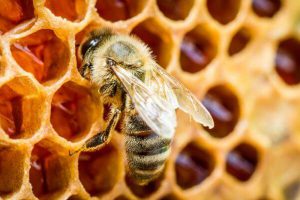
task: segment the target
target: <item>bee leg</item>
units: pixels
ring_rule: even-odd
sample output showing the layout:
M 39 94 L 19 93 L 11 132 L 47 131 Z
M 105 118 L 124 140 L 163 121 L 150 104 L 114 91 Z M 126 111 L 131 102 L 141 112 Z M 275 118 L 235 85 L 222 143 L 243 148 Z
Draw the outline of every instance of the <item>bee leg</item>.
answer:
M 105 130 L 100 132 L 91 138 L 87 140 L 83 146 L 79 149 L 73 152 L 69 152 L 70 157 L 76 153 L 83 151 L 94 151 L 102 147 L 102 145 L 106 144 L 110 141 L 111 137 L 111 134 L 115 128 L 116 125 L 120 117 L 121 113 L 121 111 L 117 109 L 116 109 L 108 125 Z

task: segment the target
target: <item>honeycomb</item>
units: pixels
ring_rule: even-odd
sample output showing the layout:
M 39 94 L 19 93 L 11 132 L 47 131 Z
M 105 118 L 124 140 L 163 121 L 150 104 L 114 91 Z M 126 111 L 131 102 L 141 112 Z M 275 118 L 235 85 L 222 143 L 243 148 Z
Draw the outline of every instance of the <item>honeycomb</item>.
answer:
M 300 200 L 300 29 L 300 2 L 293 0 L 99 0 L 7 0 L 1 2 L 0 11 L 0 179 L 0 199 L 66 199 L 70 200 L 93 199 L 112 199 L 116 200 L 139 199 L 179 200 L 184 199 L 223 200 Z M 105 127 L 109 105 L 102 105 L 91 93 L 90 84 L 80 76 L 78 71 L 81 61 L 78 51 L 80 43 L 92 29 L 108 26 L 119 33 L 136 35 L 149 45 L 158 63 L 187 86 L 203 103 L 211 113 L 215 122 L 214 129 L 206 129 L 178 110 L 178 126 L 167 165 L 161 177 L 145 186 L 136 185 L 127 175 L 125 168 L 124 136 L 117 131 L 108 145 L 97 151 L 69 156 L 67 152 L 78 149 L 89 138 Z

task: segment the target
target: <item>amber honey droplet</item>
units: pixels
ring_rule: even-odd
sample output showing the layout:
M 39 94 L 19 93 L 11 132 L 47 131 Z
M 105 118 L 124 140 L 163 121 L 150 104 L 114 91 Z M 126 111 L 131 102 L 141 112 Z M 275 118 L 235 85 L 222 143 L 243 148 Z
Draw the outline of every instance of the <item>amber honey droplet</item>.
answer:
M 238 13 L 240 6 L 241 3 L 240 0 L 225 0 L 227 1 L 221 0 L 208 0 L 206 1 L 208 10 L 212 17 L 222 24 L 226 24 L 234 20 Z
M 231 56 L 238 53 L 244 49 L 247 45 L 249 42 L 251 38 L 251 36 L 248 30 L 244 28 L 243 28 L 237 32 L 233 37 L 230 44 L 228 52 L 230 56 Z
M 212 129 L 205 128 L 213 137 L 222 138 L 226 136 L 232 132 L 239 118 L 239 103 L 237 98 L 234 93 L 224 86 L 220 85 L 212 88 L 207 92 L 203 101 L 204 106 L 208 109 L 214 120 L 215 124 L 214 128 Z
M 118 178 L 118 162 L 119 162 L 116 158 L 118 157 L 117 152 L 115 148 L 109 145 L 107 145 L 98 151 L 87 153 L 81 153 L 79 159 L 79 166 L 78 164 L 79 172 L 79 178 L 85 189 L 90 195 L 99 195 L 104 193 L 110 190 L 115 185 Z
M 255 171 L 258 163 L 258 154 L 255 148 L 248 144 L 243 143 L 239 145 L 235 148 L 227 155 L 226 168 L 227 172 L 236 178 L 241 181 L 245 181 L 249 180 Z
M 77 139 L 81 136 L 85 135 L 89 131 L 91 124 L 92 120 L 94 117 L 92 109 L 95 109 L 93 104 L 91 95 L 86 88 L 84 88 L 73 83 L 70 82 L 63 85 L 55 94 L 52 101 L 51 114 L 51 123 L 56 132 L 61 136 L 69 140 L 73 140 Z
M 176 172 L 176 178 L 178 185 L 184 189 L 187 189 L 199 184 L 203 181 L 210 175 L 213 170 L 214 166 L 214 161 L 211 155 L 205 150 L 200 148 L 194 144 L 190 144 L 182 150 L 178 156 L 176 160 L 176 164 L 175 168 Z
M 203 69 L 209 64 L 216 54 L 216 50 L 214 45 L 207 36 L 208 33 L 202 32 L 201 27 L 188 33 L 184 38 L 181 44 L 180 51 L 181 49 L 180 57 L 180 61 L 181 67 L 184 71 L 192 73 L 195 73 Z
M 1 2 L 0 11 L 0 34 L 5 33 L 19 24 L 25 21 L 34 17 L 34 13 L 33 4 L 32 0 L 6 0 Z
M 257 15 L 261 17 L 266 17 L 270 18 L 272 17 L 280 10 L 281 6 L 281 0 L 252 0 L 252 8 Z
M 289 85 L 294 85 L 300 83 L 300 43 L 297 39 L 293 38 L 289 38 L 287 39 L 282 41 L 279 45 L 277 51 L 276 58 L 275 63 L 276 61 L 276 70 L 279 75 L 282 79 L 283 81 Z
M 164 15 L 169 18 L 173 20 L 184 20 L 188 15 L 190 11 L 193 6 L 194 2 L 194 0 L 157 0 L 157 5 Z

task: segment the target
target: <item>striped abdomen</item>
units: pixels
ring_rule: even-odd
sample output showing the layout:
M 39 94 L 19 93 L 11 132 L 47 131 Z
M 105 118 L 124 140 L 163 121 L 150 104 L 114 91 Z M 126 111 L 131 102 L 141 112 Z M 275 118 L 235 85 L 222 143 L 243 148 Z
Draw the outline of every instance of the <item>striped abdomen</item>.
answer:
M 138 115 L 133 115 L 135 116 L 130 116 L 125 127 L 126 127 L 124 131 L 126 135 L 126 140 L 125 145 L 126 149 L 129 172 L 130 175 L 138 184 L 143 185 L 148 183 L 160 175 L 164 168 L 165 162 L 169 155 L 170 151 L 170 146 L 171 140 L 160 136 L 153 132 L 141 119 Z

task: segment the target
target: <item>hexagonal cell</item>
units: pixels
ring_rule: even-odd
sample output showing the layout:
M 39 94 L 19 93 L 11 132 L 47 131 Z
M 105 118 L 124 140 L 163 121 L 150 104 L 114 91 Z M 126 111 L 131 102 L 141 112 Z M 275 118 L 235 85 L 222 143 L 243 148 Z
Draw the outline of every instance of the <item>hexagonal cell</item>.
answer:
M 291 37 L 281 41 L 277 49 L 276 60 L 275 59 L 276 67 L 276 71 L 278 74 L 286 84 L 291 85 L 299 84 L 300 82 L 300 41 L 295 38 Z
M 253 10 L 258 16 L 263 17 L 270 18 L 272 17 L 280 10 L 281 6 L 281 0 L 252 0 L 252 8 Z
M 20 39 L 13 43 L 11 47 L 12 54 L 18 64 L 26 71 L 33 74 L 40 83 L 44 83 L 51 80 L 58 79 L 66 72 L 70 57 L 68 47 L 65 43 L 56 36 L 52 30 L 43 29 L 36 32 L 30 35 Z
M 34 17 L 34 13 L 33 2 L 32 0 L 8 0 L 1 2 L 2 3 L 0 7 L 0 34 L 4 33 L 8 31 L 21 23 Z
M 214 128 L 210 129 L 206 128 L 205 129 L 208 133 L 214 137 L 218 138 L 222 138 L 226 136 L 231 133 L 234 129 L 239 119 L 240 112 L 239 101 L 236 95 L 227 86 L 223 85 L 218 85 L 208 90 L 203 100 L 203 103 L 213 117 L 215 124 Z
M 119 163 L 118 155 L 119 157 L 117 150 L 110 144 L 105 146 L 101 149 L 97 151 L 93 152 L 84 152 L 80 154 L 78 167 L 79 169 L 79 178 L 85 189 L 90 195 L 94 196 L 98 196 L 111 190 L 118 180 L 119 174 Z
M 70 170 L 69 172 L 70 161 L 66 158 L 59 156 L 57 153 L 49 151 L 50 148 L 42 145 L 43 144 L 39 143 L 34 146 L 31 155 L 31 167 L 29 173 L 29 177 L 33 192 L 35 196 L 39 198 L 64 189 L 68 186 L 70 179 Z
M 176 160 L 175 167 L 177 184 L 184 189 L 188 189 L 192 187 L 202 183 L 212 172 L 214 170 L 215 162 L 214 158 L 208 150 L 204 149 L 193 143 L 190 143 L 180 152 Z
M 217 38 L 213 36 L 214 33 L 208 27 L 204 26 L 199 26 L 194 29 L 186 34 L 181 44 L 180 51 L 181 49 L 180 56 L 180 60 L 181 68 L 185 71 L 191 73 L 195 73 L 205 68 L 213 59 L 216 55 L 217 51 L 217 39 L 212 40 L 212 38 Z
M 147 184 L 148 185 L 140 185 L 136 184 L 136 182 L 128 175 L 126 175 L 126 183 L 129 188 L 133 193 L 135 195 L 139 198 L 143 198 L 151 196 L 154 193 L 158 190 L 164 177 L 163 174 L 161 176 Z
M 96 4 L 97 11 L 101 17 L 105 19 L 113 22 L 122 20 L 126 20 L 135 16 L 140 13 L 143 9 L 147 1 L 145 0 L 98 0 Z
M 63 85 L 54 95 L 52 100 L 51 113 L 51 123 L 56 132 L 62 137 L 68 140 L 72 141 L 76 141 L 80 139 L 87 134 L 90 130 L 91 126 L 95 119 L 96 113 L 95 103 L 93 102 L 92 97 L 88 89 L 78 85 L 72 82 L 68 82 Z
M 0 151 L 0 197 L 2 197 L 13 193 L 17 191 L 21 187 L 23 179 L 24 173 L 25 155 L 20 151 L 15 150 L 10 148 L 2 148 Z
M 37 99 L 37 97 L 31 94 L 22 94 L 20 90 L 24 89 L 17 83 L 19 79 L 14 79 L 0 88 L 0 126 L 9 137 L 14 139 L 27 138 L 31 137 L 39 127 L 41 123 L 41 117 L 44 111 L 44 107 L 41 107 L 42 103 L 40 99 Z
M 259 156 L 257 150 L 251 145 L 246 143 L 242 143 L 237 146 L 230 152 L 228 153 L 226 163 L 226 171 L 231 175 L 237 179 L 241 181 L 245 181 L 249 180 L 255 171 L 258 164 L 259 158 Z
M 149 46 L 152 51 L 153 55 L 155 59 L 162 67 L 166 68 L 169 62 L 171 54 L 171 50 L 173 46 L 172 43 L 171 39 L 166 32 L 166 31 L 161 28 L 160 27 L 154 20 L 148 20 L 140 24 L 133 29 L 132 34 L 136 35 L 137 36 L 145 43 Z
M 46 0 L 45 5 L 54 15 L 67 19 L 71 21 L 79 21 L 84 18 L 86 11 L 86 9 L 87 5 L 85 0 L 62 0 L 58 1 L 54 0 Z
M 84 200 L 85 198 L 78 195 L 73 195 L 67 198 L 69 199 L 66 200 Z
M 194 0 L 156 0 L 157 5 L 161 12 L 167 17 L 173 20 L 184 20 L 188 15 L 194 4 Z
M 232 56 L 238 53 L 244 49 L 247 45 L 249 42 L 251 38 L 251 34 L 249 30 L 247 28 L 243 27 L 234 35 L 229 46 L 228 52 L 230 56 Z
M 207 8 L 211 16 L 220 23 L 225 25 L 234 20 L 238 13 L 240 8 L 241 1 L 239 0 L 229 0 L 225 1 L 221 0 L 206 0 Z

